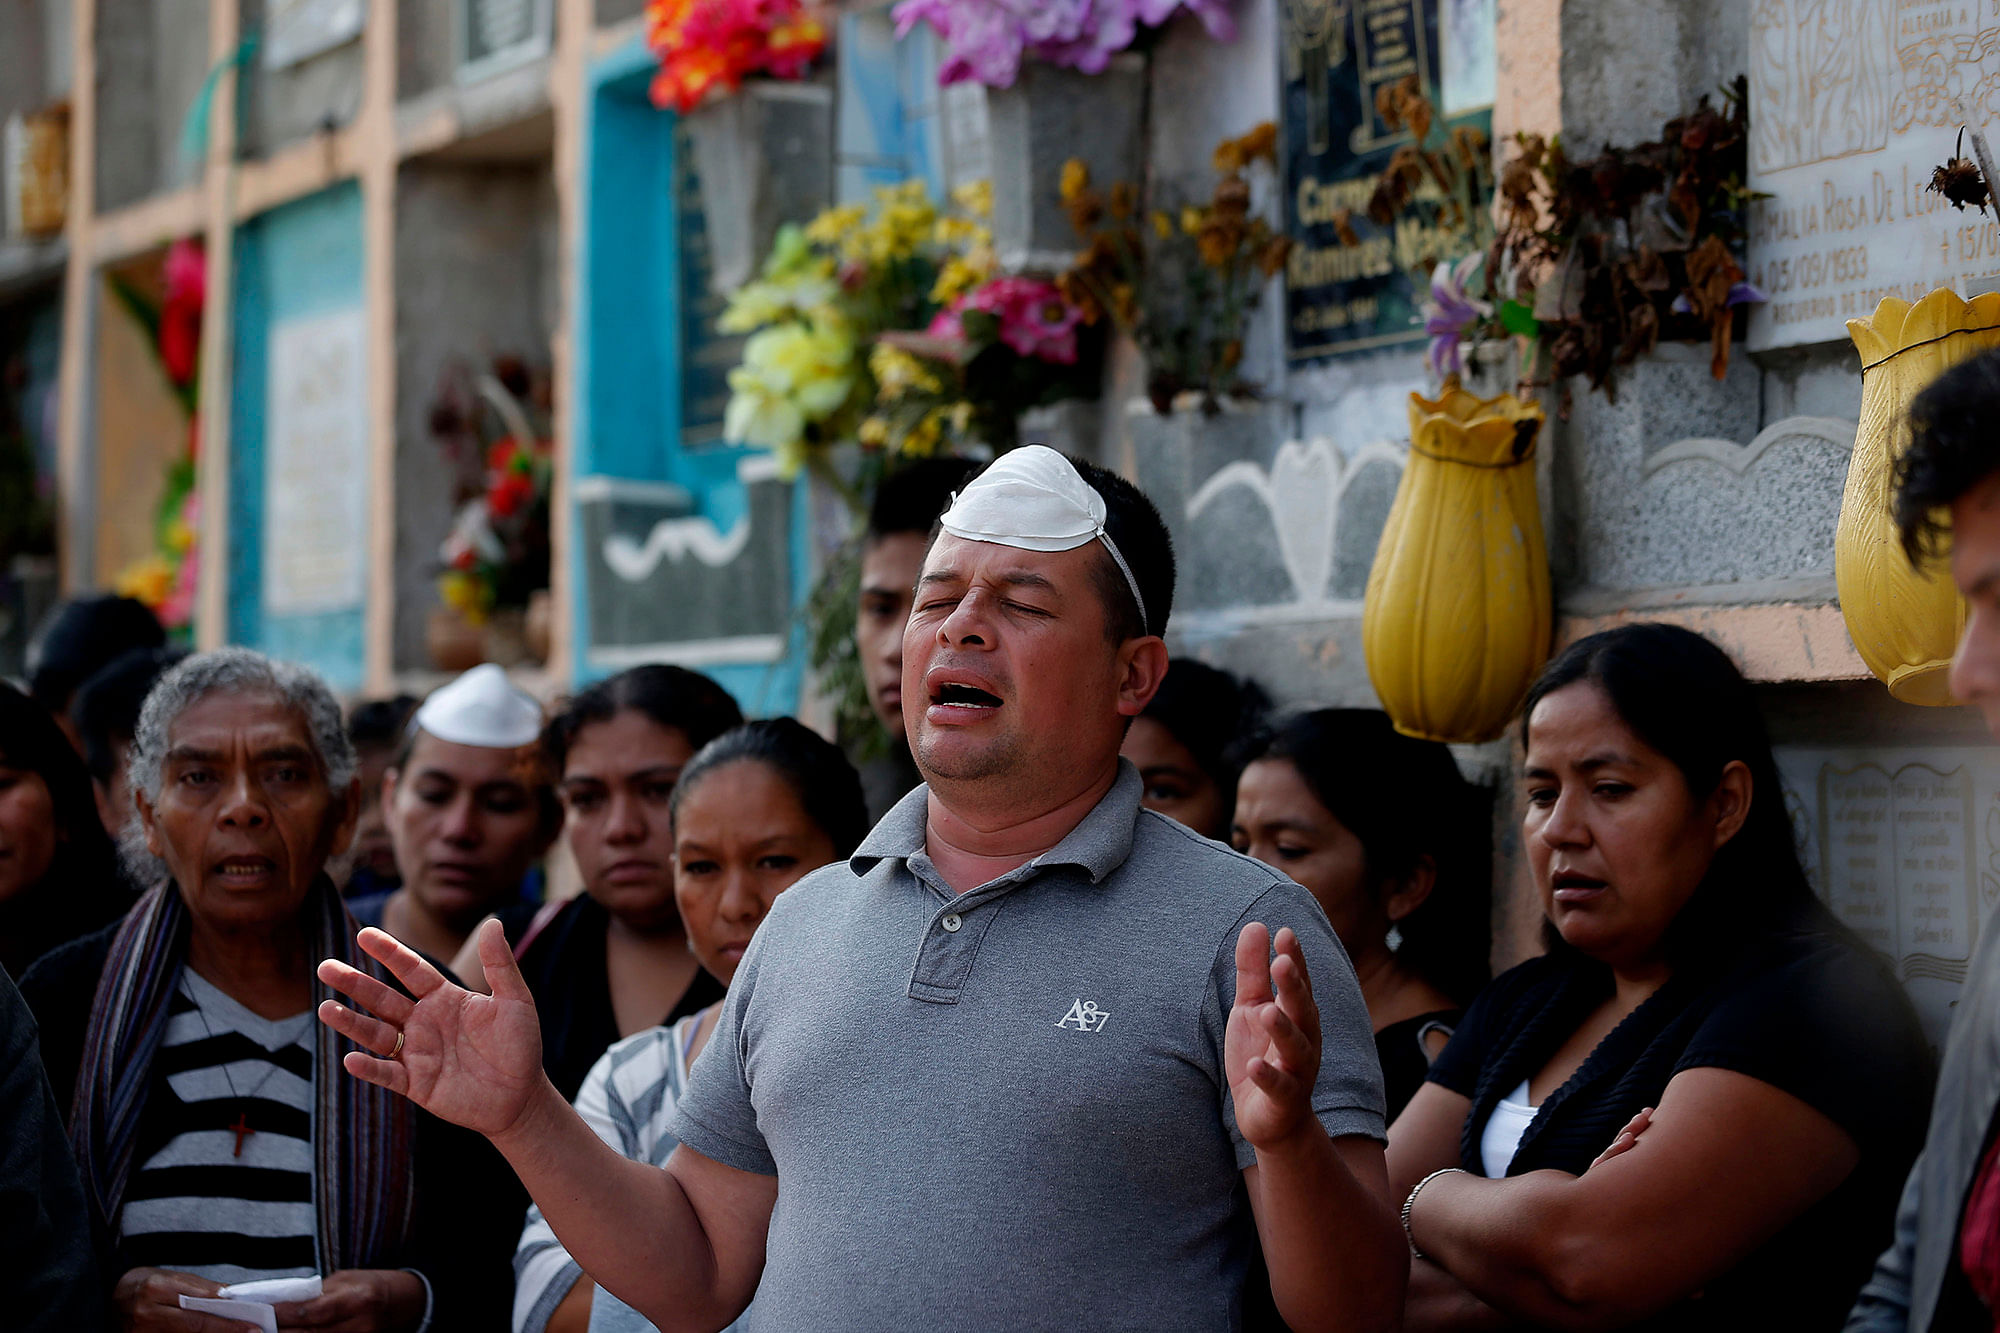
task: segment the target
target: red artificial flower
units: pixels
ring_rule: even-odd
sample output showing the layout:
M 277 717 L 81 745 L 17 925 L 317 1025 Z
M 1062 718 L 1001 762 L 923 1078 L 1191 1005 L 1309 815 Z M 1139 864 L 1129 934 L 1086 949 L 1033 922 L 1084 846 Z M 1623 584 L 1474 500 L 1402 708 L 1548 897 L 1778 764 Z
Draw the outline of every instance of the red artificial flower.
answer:
M 489 487 L 487 498 L 488 507 L 497 517 L 508 518 L 519 512 L 533 497 L 535 489 L 532 478 L 509 470 L 495 479 Z
M 199 300 L 192 301 L 169 299 L 161 310 L 158 337 L 159 354 L 170 381 L 177 387 L 184 387 L 193 382 L 198 369 L 202 312 Z
M 747 74 L 762 73 L 781 78 L 801 78 L 827 43 L 827 29 L 803 0 L 650 0 L 646 12 L 648 46 L 661 58 L 661 68 L 650 89 L 654 103 L 686 115 L 712 93 L 735 91 Z

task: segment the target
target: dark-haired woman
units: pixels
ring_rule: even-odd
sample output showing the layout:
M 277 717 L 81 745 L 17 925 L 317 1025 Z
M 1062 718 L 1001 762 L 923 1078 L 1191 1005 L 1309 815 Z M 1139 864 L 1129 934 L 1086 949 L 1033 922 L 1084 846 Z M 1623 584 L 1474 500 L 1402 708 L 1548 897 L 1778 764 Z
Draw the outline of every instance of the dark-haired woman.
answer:
M 1550 665 L 1528 696 L 1523 725 L 1524 850 L 1551 929 L 1550 952 L 1497 978 L 1478 999 L 1389 1136 L 1388 1166 L 1415 1252 L 1405 1327 L 1413 1329 L 1515 1327 L 1747 1330 L 1837 1328 L 1888 1235 L 1898 1190 L 1921 1138 L 1931 1074 L 1926 1044 L 1906 999 L 1882 967 L 1814 898 L 1801 869 L 1753 691 L 1720 648 L 1680 628 L 1640 623 L 1580 640 Z
M 1383 1068 L 1388 1117 L 1392 1120 L 1426 1080 L 1431 1061 L 1450 1037 L 1464 1004 L 1486 979 L 1488 864 L 1482 806 L 1444 745 L 1401 736 L 1380 711 L 1327 709 L 1300 715 L 1257 744 L 1237 788 L 1232 840 L 1237 849 L 1284 872 L 1313 893 L 1348 951 L 1366 1002 Z
M 542 745 L 567 813 L 564 828 L 585 888 L 575 899 L 538 910 L 500 914 L 540 1014 L 545 1070 L 564 1096 L 574 1099 L 587 1071 L 614 1041 L 701 1010 L 721 996 L 720 988 L 691 955 L 674 895 L 673 836 L 669 802 L 682 771 L 704 744 L 743 722 L 734 699 L 709 677 L 679 667 L 649 664 L 625 671 L 579 693 L 548 723 Z M 475 944 L 462 951 L 453 967 L 483 986 Z
M 790 718 L 747 723 L 712 742 L 688 765 L 671 797 L 676 865 L 675 894 L 694 958 L 725 988 L 750 940 L 779 894 L 812 870 L 853 853 L 868 829 L 867 812 L 859 778 L 838 748 Z M 578 1112 L 626 1157 L 663 1164 L 677 1143 L 667 1128 L 694 1059 L 706 1043 L 721 1010 L 719 1001 L 669 1026 L 657 1027 L 616 1043 L 591 1070 L 576 1100 Z M 532 1211 L 517 1254 L 514 1329 L 525 1333 L 641 1333 L 653 1327 L 614 1297 L 596 1290 L 541 1217 Z
M 102 928 L 122 914 L 134 901 L 120 872 L 116 852 L 99 816 L 90 774 L 66 735 L 42 706 L 12 687 L 0 682 L 0 966 L 17 978 L 40 956 L 59 945 Z
M 1144 783 L 1143 804 L 1210 838 L 1227 840 L 1241 761 L 1236 752 L 1243 740 L 1259 731 L 1269 707 L 1268 696 L 1257 684 L 1195 660 L 1174 660 L 1158 692 L 1131 725 L 1120 753 L 1137 768 Z

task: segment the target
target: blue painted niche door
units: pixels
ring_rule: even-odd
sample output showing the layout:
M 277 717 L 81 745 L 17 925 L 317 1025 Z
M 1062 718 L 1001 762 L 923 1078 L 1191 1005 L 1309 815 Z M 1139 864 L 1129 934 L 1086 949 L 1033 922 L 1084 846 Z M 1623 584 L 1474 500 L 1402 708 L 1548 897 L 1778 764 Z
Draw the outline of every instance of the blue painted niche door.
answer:
M 637 41 L 599 62 L 591 74 L 577 350 L 578 382 L 574 565 L 579 677 L 589 679 L 645 662 L 675 662 L 713 674 L 753 714 L 794 712 L 803 679 L 804 634 L 795 612 L 811 578 L 805 488 L 782 480 L 769 454 L 723 444 L 721 422 L 728 395 L 726 375 L 740 360 L 741 340 L 715 333 L 723 301 L 709 290 L 709 240 L 686 126 L 646 99 L 655 60 Z
M 236 232 L 228 580 L 230 641 L 311 666 L 339 691 L 358 691 L 365 675 L 364 625 L 368 578 L 368 403 L 361 196 L 357 184 L 347 183 L 262 214 Z

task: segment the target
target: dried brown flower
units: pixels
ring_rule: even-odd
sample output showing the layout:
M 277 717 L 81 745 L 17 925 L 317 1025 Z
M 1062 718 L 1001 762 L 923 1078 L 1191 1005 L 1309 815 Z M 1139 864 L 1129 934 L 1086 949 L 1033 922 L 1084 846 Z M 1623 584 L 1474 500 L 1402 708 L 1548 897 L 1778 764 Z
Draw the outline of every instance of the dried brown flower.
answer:
M 1962 210 L 1969 206 L 1978 208 L 1984 214 L 1990 199 L 1989 188 L 1976 163 L 1963 157 L 1954 157 L 1944 164 L 1935 168 L 1928 190 L 1941 194 L 1958 209 Z
M 1642 245 L 1621 266 L 1624 275 L 1638 290 L 1649 293 L 1664 292 L 1671 287 L 1672 279 L 1666 264 L 1660 255 L 1648 246 Z
M 1088 235 L 1104 215 L 1104 199 L 1093 189 L 1085 188 L 1075 193 L 1065 204 L 1073 227 L 1079 234 Z
M 1131 218 L 1137 210 L 1137 188 L 1130 181 L 1120 181 L 1112 186 L 1109 196 L 1109 209 L 1112 217 L 1122 222 Z
M 1451 197 L 1456 193 L 1457 177 L 1442 154 L 1430 152 L 1422 152 L 1419 156 L 1423 166 L 1444 195 Z
M 1352 211 L 1345 208 L 1335 209 L 1331 216 L 1331 223 L 1341 244 L 1348 247 L 1359 247 L 1361 240 L 1352 223 Z
M 1254 127 L 1237 141 L 1245 162 L 1261 159 L 1275 161 L 1277 141 L 1277 128 L 1274 122 L 1266 121 Z
M 1239 177 L 1229 177 L 1220 182 L 1216 189 L 1212 207 L 1215 212 L 1241 218 L 1248 214 L 1251 201 L 1250 185 Z
M 1287 261 L 1292 245 L 1292 239 L 1283 235 L 1274 235 L 1265 240 L 1258 251 L 1256 261 L 1258 269 L 1267 279 L 1282 271 Z
M 1475 126 L 1463 125 L 1452 128 L 1450 135 L 1450 147 L 1464 169 L 1469 172 L 1476 172 L 1481 162 L 1486 159 L 1490 151 L 1490 140 L 1486 133 Z

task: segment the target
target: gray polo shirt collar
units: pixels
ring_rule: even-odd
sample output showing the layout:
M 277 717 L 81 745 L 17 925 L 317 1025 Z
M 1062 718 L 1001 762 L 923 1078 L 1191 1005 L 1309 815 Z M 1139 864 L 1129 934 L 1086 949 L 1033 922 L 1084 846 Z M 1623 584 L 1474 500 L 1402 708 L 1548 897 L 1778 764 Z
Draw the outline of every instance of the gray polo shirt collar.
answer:
M 1082 869 L 1091 884 L 1098 885 L 1129 858 L 1142 802 L 1143 782 L 1134 765 L 1121 757 L 1115 782 L 1092 810 L 1057 845 L 993 884 L 1017 882 L 1036 872 L 1060 866 Z M 898 802 L 866 837 L 849 860 L 855 875 L 865 875 L 883 860 L 917 861 L 929 870 L 929 859 L 925 849 L 928 808 L 928 786 L 920 785 Z
M 945 883 L 925 849 L 928 789 L 921 785 L 893 808 L 849 860 L 857 877 L 902 876 L 912 889 L 931 896 L 931 913 L 911 969 L 908 996 L 930 1004 L 957 1004 L 972 972 L 985 938 L 1014 889 L 1050 870 L 1074 868 L 1092 886 L 1102 885 L 1131 855 L 1144 786 L 1135 768 L 1121 758 L 1118 775 L 1109 791 L 1072 831 L 1052 849 L 992 881 L 959 895 Z

